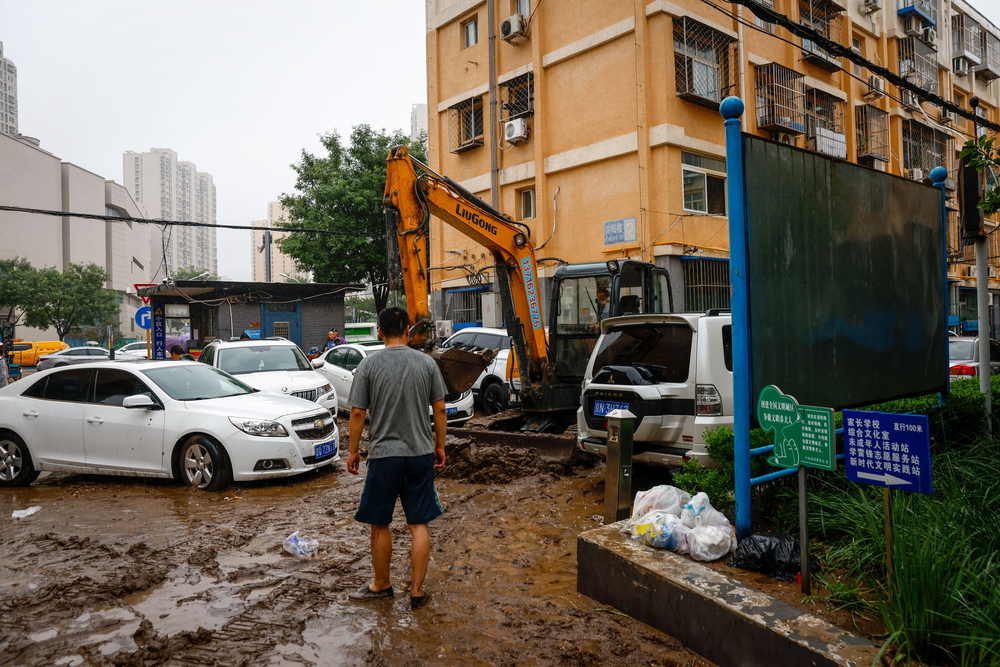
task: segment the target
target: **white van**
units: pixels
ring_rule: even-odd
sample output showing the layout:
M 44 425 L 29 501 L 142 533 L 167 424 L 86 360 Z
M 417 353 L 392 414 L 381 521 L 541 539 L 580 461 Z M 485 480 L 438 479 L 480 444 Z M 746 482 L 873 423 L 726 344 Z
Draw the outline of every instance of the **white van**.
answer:
M 678 466 L 688 459 L 700 460 L 706 467 L 715 465 L 707 455 L 704 432 L 722 425 L 733 427 L 732 329 L 729 311 L 713 311 L 703 314 L 659 314 L 631 315 L 604 320 L 601 325 L 602 332 L 588 363 L 577 421 L 579 448 L 590 453 L 606 457 L 607 413 L 618 408 L 627 409 L 636 416 L 633 438 L 633 459 L 650 464 Z

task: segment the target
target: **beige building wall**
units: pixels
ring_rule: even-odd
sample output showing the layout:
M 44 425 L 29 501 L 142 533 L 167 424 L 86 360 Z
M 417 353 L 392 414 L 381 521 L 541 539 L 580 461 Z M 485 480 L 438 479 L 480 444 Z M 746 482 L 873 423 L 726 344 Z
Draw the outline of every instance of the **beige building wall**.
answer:
M 777 25 L 768 34 L 751 26 L 767 27 L 740 5 L 718 2 L 723 12 L 700 0 L 635 0 L 631 2 L 539 0 L 426 0 L 430 165 L 529 227 L 540 258 L 552 257 L 573 263 L 624 257 L 639 258 L 669 268 L 676 291 L 683 288 L 685 268 L 697 259 L 728 259 L 728 228 L 725 208 L 709 215 L 708 192 L 685 192 L 685 176 L 706 183 L 724 179 L 724 130 L 716 102 L 735 94 L 746 102 L 743 131 L 833 154 L 842 151 L 846 159 L 905 177 L 925 178 L 931 166 L 919 164 L 912 147 L 914 132 L 932 135 L 951 177 L 957 174 L 957 151 L 973 129 L 966 120 L 942 121 L 940 110 L 925 102 L 907 109 L 896 86 L 884 84 L 885 96 L 871 90 L 868 71 L 849 62 L 802 51 L 801 40 Z M 836 41 L 897 73 L 908 66 L 900 60 L 901 40 L 912 40 L 893 0 L 868 0 L 864 2 L 774 0 L 774 8 L 795 22 L 815 20 Z M 988 119 L 997 123 L 1000 93 L 991 71 L 955 73 L 954 15 L 964 14 L 995 40 L 1000 32 L 965 2 L 939 3 L 934 47 L 927 59 L 933 72 L 926 86 L 966 107 L 976 94 Z M 433 220 L 431 266 L 471 263 L 486 271 L 493 260 L 463 234 Z M 730 54 L 728 73 L 711 96 L 684 78 L 692 60 L 679 39 Z M 805 94 L 797 99 L 799 118 L 789 123 L 776 102 L 761 101 L 758 89 L 773 65 L 780 65 Z M 531 96 L 518 125 L 527 127 L 527 141 L 504 141 L 504 123 L 491 121 L 491 104 L 498 120 L 509 113 L 512 83 L 531 77 Z M 959 238 L 957 216 L 953 217 L 948 239 L 953 272 L 963 285 L 973 284 L 962 261 L 971 255 Z M 505 21 L 527 3 L 530 19 L 523 36 L 505 42 L 500 33 Z M 635 237 L 606 244 L 605 222 L 634 219 Z M 464 270 L 432 272 L 433 290 L 465 287 Z M 463 131 L 469 101 L 482 98 L 480 137 Z M 878 127 L 870 115 L 885 123 L 885 146 L 878 157 L 867 156 L 870 132 Z M 495 81 L 490 82 L 490 8 L 493 13 Z M 534 210 L 521 210 L 527 191 L 534 191 Z M 993 60 L 981 59 L 1000 75 L 1000 47 Z M 541 276 L 551 276 L 555 263 L 542 263 Z
M 254 221 L 250 224 L 256 229 L 252 232 L 252 281 L 262 282 L 265 280 L 267 255 L 264 246 L 264 230 L 274 228 L 277 223 L 288 219 L 287 213 L 278 202 L 268 202 L 268 216 L 266 220 Z M 300 271 L 296 268 L 293 258 L 283 253 L 278 249 L 277 240 L 286 237 L 288 232 L 271 231 L 271 247 L 270 251 L 271 265 L 271 282 L 311 281 L 311 273 Z

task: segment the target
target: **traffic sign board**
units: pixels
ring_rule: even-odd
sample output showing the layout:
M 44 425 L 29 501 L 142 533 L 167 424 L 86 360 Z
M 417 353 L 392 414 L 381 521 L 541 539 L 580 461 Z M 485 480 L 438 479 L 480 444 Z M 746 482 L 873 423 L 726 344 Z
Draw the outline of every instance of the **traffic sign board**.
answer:
M 770 385 L 762 390 L 758 398 L 757 415 L 762 429 L 774 431 L 774 455 L 768 458 L 768 462 L 776 467 L 791 468 L 803 466 L 834 471 L 836 465 L 833 410 L 825 407 L 800 406 L 795 398 L 784 394 L 776 386 Z
M 846 471 L 848 479 L 858 482 L 928 494 L 933 493 L 931 470 L 930 442 L 927 416 L 851 410 L 844 410 L 843 415 Z
M 138 294 L 139 289 L 146 287 L 152 287 L 157 285 L 153 283 L 151 284 L 133 284 L 135 289 Z M 151 298 L 147 296 L 140 296 L 144 304 L 148 304 Z M 148 326 L 143 328 L 149 328 Z
M 152 325 L 152 315 L 150 306 L 143 306 L 136 311 L 134 319 L 137 325 L 138 326 L 143 329 L 150 329 Z

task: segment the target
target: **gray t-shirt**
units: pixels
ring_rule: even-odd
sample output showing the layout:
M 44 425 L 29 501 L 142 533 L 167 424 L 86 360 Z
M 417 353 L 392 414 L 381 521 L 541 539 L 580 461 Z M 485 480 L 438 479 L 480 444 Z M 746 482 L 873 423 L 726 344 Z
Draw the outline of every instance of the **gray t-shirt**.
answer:
M 356 369 L 348 402 L 351 406 L 369 411 L 369 459 L 419 456 L 433 453 L 434 445 L 429 405 L 444 398 L 446 391 L 443 379 L 435 361 L 428 355 L 407 346 L 385 348 L 367 356 Z

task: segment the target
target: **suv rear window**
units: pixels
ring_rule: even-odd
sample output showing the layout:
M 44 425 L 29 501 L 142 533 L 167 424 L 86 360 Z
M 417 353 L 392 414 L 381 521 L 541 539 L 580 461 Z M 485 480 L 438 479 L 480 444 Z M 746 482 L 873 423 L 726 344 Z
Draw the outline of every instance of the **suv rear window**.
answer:
M 693 332 L 686 323 L 665 323 L 645 324 L 626 325 L 608 330 L 601 340 L 594 361 L 594 372 L 605 366 L 613 365 L 626 366 L 645 366 L 655 373 L 663 382 L 678 383 L 687 381 L 689 371 Z

